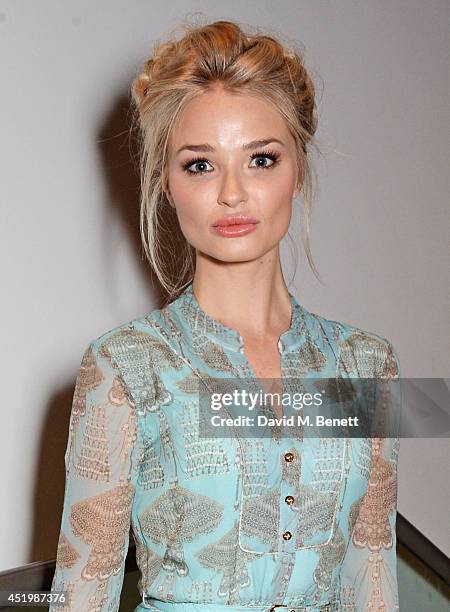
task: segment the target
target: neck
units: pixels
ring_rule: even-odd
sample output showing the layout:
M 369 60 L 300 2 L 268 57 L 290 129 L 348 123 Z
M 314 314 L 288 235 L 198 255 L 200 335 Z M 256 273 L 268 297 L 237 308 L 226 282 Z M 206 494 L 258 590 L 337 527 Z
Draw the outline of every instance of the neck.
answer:
M 218 261 L 203 254 L 197 254 L 196 269 L 192 285 L 193 291 L 200 306 L 211 317 L 227 326 L 237 330 L 244 338 L 255 339 L 267 339 L 278 338 L 289 326 L 291 318 L 291 305 L 289 293 L 283 277 L 277 244 L 275 249 L 262 257 L 252 261 L 231 263 Z

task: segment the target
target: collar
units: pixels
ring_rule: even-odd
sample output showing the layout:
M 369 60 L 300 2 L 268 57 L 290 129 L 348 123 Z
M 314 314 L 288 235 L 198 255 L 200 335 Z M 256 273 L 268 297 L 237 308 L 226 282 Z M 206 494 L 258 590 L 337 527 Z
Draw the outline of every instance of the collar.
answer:
M 184 332 L 191 336 L 202 337 L 206 336 L 211 340 L 228 349 L 237 352 L 244 353 L 244 342 L 240 333 L 213 318 L 202 309 L 195 296 L 191 282 L 177 298 L 166 307 L 177 320 Z M 306 321 L 307 310 L 298 303 L 293 294 L 289 293 L 292 308 L 290 326 L 279 338 L 279 347 L 281 352 L 289 352 L 296 349 L 304 342 L 307 331 Z

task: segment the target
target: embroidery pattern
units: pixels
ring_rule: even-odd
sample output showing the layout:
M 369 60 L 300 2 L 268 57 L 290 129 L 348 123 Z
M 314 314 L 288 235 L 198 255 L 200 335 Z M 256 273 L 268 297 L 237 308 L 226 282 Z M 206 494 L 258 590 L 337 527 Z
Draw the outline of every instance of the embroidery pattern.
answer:
M 132 498 L 134 493 L 134 488 L 130 483 L 122 482 L 117 487 L 105 493 L 73 504 L 70 515 L 70 522 L 74 535 L 90 546 L 90 553 L 86 565 L 82 568 L 81 577 L 85 580 L 97 579 L 105 582 L 111 575 L 120 573 L 124 554 L 124 542 L 129 530 Z
M 195 556 L 203 566 L 222 574 L 222 578 L 217 591 L 218 598 L 227 598 L 227 605 L 237 604 L 239 600 L 238 596 L 241 589 L 249 587 L 251 583 L 247 565 L 253 557 L 249 554 L 242 551 L 237 544 L 238 536 L 238 530 L 236 522 L 233 527 L 222 537 L 217 541 L 205 546 L 198 551 Z
M 361 548 L 367 547 L 373 551 L 378 551 L 383 548 L 390 548 L 393 544 L 393 535 L 391 530 L 388 515 L 396 508 L 396 495 L 397 491 L 395 469 L 392 462 L 383 458 L 381 454 L 384 440 L 373 439 L 373 454 L 372 467 L 369 480 L 368 489 L 359 506 L 358 517 L 354 525 L 352 540 L 356 547 Z
M 63 524 L 58 544 L 56 572 L 52 588 L 70 590 L 67 610 L 89 610 L 118 609 L 131 516 L 140 576 L 139 587 L 143 595 L 169 601 L 187 601 L 252 606 L 279 603 L 333 610 L 398 609 L 395 576 L 395 552 L 392 516 L 395 511 L 398 441 L 364 439 L 351 446 L 344 439 L 304 439 L 302 433 L 286 439 L 280 427 L 271 438 L 245 438 L 226 444 L 220 439 L 200 439 L 197 432 L 198 412 L 197 396 L 203 385 L 224 392 L 221 380 L 254 376 L 244 354 L 240 334 L 205 315 L 193 299 L 190 288 L 168 307 L 105 333 L 85 350 L 75 389 L 66 455 L 68 484 Z M 280 342 L 284 389 L 289 389 L 289 379 L 328 377 L 337 401 L 352 401 L 351 386 L 345 383 L 351 376 L 390 379 L 398 378 L 398 362 L 389 342 L 355 328 L 322 319 L 293 302 L 291 326 Z M 292 542 L 282 540 L 286 528 L 292 532 Z M 286 450 L 293 452 L 294 460 L 285 459 Z M 287 507 L 286 492 L 295 499 Z
M 342 561 L 346 547 L 345 539 L 341 529 L 339 527 L 333 531 L 333 536 L 329 544 L 321 549 L 319 563 L 313 575 L 314 580 L 320 590 L 327 590 L 331 587 L 332 575 L 334 569 Z
M 141 573 L 138 583 L 138 589 L 139 591 L 148 589 L 156 580 L 161 569 L 163 559 L 147 546 L 137 538 L 135 538 L 136 548 L 136 561 Z
M 183 544 L 192 540 L 199 536 L 212 531 L 218 526 L 223 516 L 223 506 L 207 496 L 198 494 L 179 486 L 168 489 L 140 514 L 140 521 L 144 534 L 156 543 L 166 545 L 166 550 L 162 566 L 167 571 L 176 571 L 181 575 L 188 574 L 188 568 L 184 560 Z
M 280 512 L 279 507 L 281 494 L 279 489 L 274 489 L 260 495 L 256 495 L 245 498 L 242 507 L 240 528 L 242 533 L 252 538 L 255 538 L 267 543 L 271 550 L 277 550 L 278 546 L 278 528 L 280 517 Z
M 214 474 L 222 474 L 229 471 L 229 464 L 227 455 L 220 440 L 216 438 L 208 439 L 199 438 L 199 408 L 198 403 L 187 403 L 179 416 L 179 420 L 184 433 L 185 465 L 184 469 L 188 478 L 193 478 L 199 476 Z
M 70 568 L 74 566 L 77 562 L 80 557 L 80 555 L 76 548 L 71 543 L 63 532 L 61 532 L 58 542 L 57 553 L 58 562 L 61 568 Z
M 108 440 L 106 430 L 106 423 L 105 408 L 101 405 L 94 405 L 90 411 L 83 437 L 80 455 L 75 461 L 75 470 L 81 477 L 108 482 L 110 474 Z
M 138 477 L 138 482 L 142 489 L 146 491 L 164 486 L 164 469 L 159 460 L 154 445 L 144 436 L 144 450 Z

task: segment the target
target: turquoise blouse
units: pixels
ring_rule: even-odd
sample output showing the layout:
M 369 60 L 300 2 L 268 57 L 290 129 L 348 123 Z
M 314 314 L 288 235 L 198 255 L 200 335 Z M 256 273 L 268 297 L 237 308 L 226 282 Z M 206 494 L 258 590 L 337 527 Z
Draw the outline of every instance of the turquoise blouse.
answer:
M 398 438 L 304 438 L 289 435 L 247 438 L 236 436 L 208 439 L 199 435 L 199 387 L 205 379 L 257 378 L 245 354 L 241 334 L 207 315 L 196 300 L 191 284 L 171 304 L 104 333 L 86 347 L 76 381 L 65 460 L 66 478 L 63 510 L 52 591 L 68 591 L 66 607 L 50 606 L 49 611 L 118 611 L 130 530 L 136 543 L 136 560 L 141 573 L 138 586 L 142 601 L 134 612 L 147 610 L 175 612 L 340 610 L 344 611 L 398 610 L 395 530 Z M 283 378 L 361 377 L 399 380 L 398 356 L 389 341 L 377 335 L 309 312 L 290 292 L 292 311 L 290 327 L 278 339 Z

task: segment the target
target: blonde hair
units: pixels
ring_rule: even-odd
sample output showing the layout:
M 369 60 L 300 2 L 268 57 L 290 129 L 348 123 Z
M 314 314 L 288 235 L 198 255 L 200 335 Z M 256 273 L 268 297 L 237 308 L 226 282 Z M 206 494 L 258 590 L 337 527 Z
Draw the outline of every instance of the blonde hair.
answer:
M 295 141 L 298 167 L 302 182 L 306 236 L 304 246 L 309 264 L 316 275 L 309 242 L 310 223 L 313 192 L 313 177 L 307 153 L 307 145 L 311 146 L 317 126 L 317 115 L 314 85 L 304 65 L 301 52 L 292 47 L 288 48 L 266 33 L 246 34 L 236 22 L 222 20 L 201 25 L 184 23 L 182 39 L 173 37 L 162 43 L 158 40 L 154 45 L 152 54 L 132 83 L 131 94 L 135 109 L 134 122 L 138 126 L 141 192 L 140 197 L 140 231 L 145 254 L 161 284 L 172 298 L 192 280 L 195 270 L 195 249 L 184 238 L 173 208 L 167 197 L 167 150 L 169 137 L 175 121 L 186 104 L 219 81 L 226 92 L 255 94 L 274 105 L 284 118 Z

